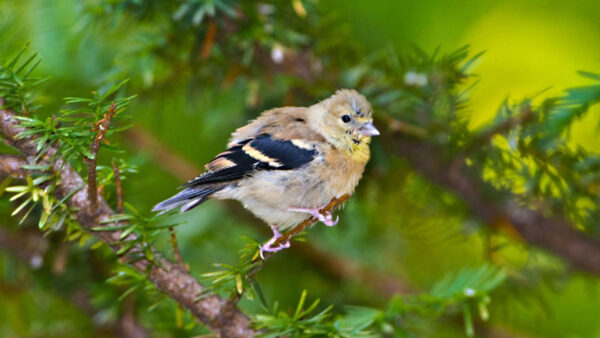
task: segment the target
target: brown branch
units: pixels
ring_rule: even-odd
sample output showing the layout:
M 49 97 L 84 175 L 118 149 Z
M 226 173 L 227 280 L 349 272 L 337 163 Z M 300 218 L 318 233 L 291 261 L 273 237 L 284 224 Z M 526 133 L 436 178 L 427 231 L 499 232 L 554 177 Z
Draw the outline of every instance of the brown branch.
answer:
M 161 291 L 179 303 L 182 307 L 187 309 L 198 319 L 216 333 L 224 337 L 248 337 L 258 334 L 250 326 L 250 321 L 239 309 L 217 295 L 213 295 L 198 300 L 198 296 L 205 288 L 192 276 L 175 264 L 157 255 L 155 264 L 144 258 L 131 264 L 139 271 L 147 276 L 148 280 L 152 283 Z M 41 163 L 50 165 L 52 170 L 61 177 L 56 190 L 57 198 L 63 198 L 73 191 L 77 190 L 67 202 L 70 207 L 77 210 L 75 217 L 82 227 L 89 230 L 102 224 L 106 226 L 117 226 L 121 224 L 107 221 L 115 213 L 101 197 L 97 199 L 97 208 L 95 214 L 90 213 L 88 189 L 77 189 L 84 184 L 83 180 L 72 167 L 59 156 L 54 157 L 57 152 L 56 148 L 51 147 L 40 160 Z M 0 132 L 5 138 L 9 144 L 21 152 L 29 162 L 33 163 L 37 154 L 37 146 L 33 139 L 28 137 L 17 139 L 17 135 L 26 130 L 20 126 L 13 112 L 0 108 Z M 116 231 L 91 232 L 95 237 L 106 243 L 115 251 L 119 250 L 121 231 Z M 135 239 L 133 236 L 127 239 Z
M 214 20 L 212 20 L 208 22 L 207 31 L 203 42 L 201 50 L 201 55 L 202 59 L 207 59 L 210 55 L 215 40 L 217 29 L 217 25 Z
M 388 126 L 389 130 L 414 137 L 419 139 L 423 139 L 427 138 L 428 134 L 427 130 L 409 123 L 392 118 L 385 119 L 385 124 Z
M 466 165 L 464 158 L 460 157 L 453 160 L 446 160 L 442 149 L 436 146 L 403 134 L 388 129 L 393 149 L 398 155 L 407 159 L 416 171 L 430 180 L 453 191 L 456 195 L 463 199 L 474 215 L 490 225 L 506 222 L 512 225 L 527 242 L 553 253 L 558 256 L 563 258 L 573 266 L 590 273 L 600 275 L 600 242 L 591 238 L 576 230 L 568 221 L 558 218 L 547 218 L 541 212 L 529 209 L 514 202 L 516 196 L 509 194 L 505 200 L 498 200 L 487 194 L 492 188 L 481 179 L 481 175 Z
M 0 154 L 0 177 L 11 177 L 16 178 L 23 179 L 27 177 L 27 171 L 21 168 L 28 163 L 23 157 L 16 155 L 10 155 Z
M 90 150 L 92 158 L 87 159 L 88 187 L 89 208 L 92 214 L 96 213 L 98 202 L 98 193 L 96 175 L 97 156 L 101 145 L 104 140 L 110 124 L 111 120 L 117 111 L 117 107 L 116 103 L 112 103 L 107 110 L 107 112 L 101 120 L 96 123 L 95 129 L 97 133 L 91 145 Z
M 298 234 L 303 232 L 306 228 L 318 221 L 317 217 L 311 216 L 290 230 L 286 232 L 280 237 L 276 239 L 272 246 L 277 246 L 290 240 L 294 236 Z M 335 207 L 342 204 L 350 198 L 350 194 L 345 194 L 338 198 L 334 197 L 325 207 L 319 210 L 319 213 L 323 214 L 330 213 L 334 210 Z M 266 259 L 270 256 L 271 252 L 264 252 L 264 259 Z
M 140 324 L 136 319 L 135 308 L 135 298 L 133 294 L 130 294 L 123 302 L 122 310 L 122 314 L 120 320 L 120 332 L 123 337 L 134 338 L 145 338 L 150 337 L 148 333 Z
M 290 241 L 294 235 L 302 233 L 305 229 L 318 221 L 317 217 L 311 216 L 293 228 L 283 234 L 272 243 L 273 246 L 277 246 L 283 243 Z M 250 284 L 253 281 L 257 274 L 262 268 L 267 259 L 274 253 L 272 252 L 264 252 L 262 257 L 260 257 L 260 251 L 257 251 L 253 258 L 252 262 L 254 263 L 259 262 L 255 266 L 246 273 L 245 278 Z M 335 207 L 341 205 L 350 198 L 350 194 L 345 194 L 338 198 L 334 197 L 325 207 L 318 211 L 322 214 L 331 213 Z M 237 303 L 242 297 L 237 292 L 232 300 L 233 303 Z
M 124 211 L 123 200 L 123 189 L 118 166 L 115 160 L 113 160 L 112 163 L 113 172 L 115 183 L 116 188 L 117 206 L 117 212 L 119 213 L 123 213 Z
M 129 144 L 133 146 L 137 151 L 150 152 L 150 154 L 153 158 L 155 163 L 159 165 L 166 171 L 175 176 L 181 180 L 187 180 L 194 177 L 198 174 L 199 170 L 196 166 L 179 156 L 172 150 L 168 148 L 151 134 L 145 130 L 139 127 L 134 127 L 125 131 L 124 134 Z
M 388 297 L 400 293 L 410 293 L 415 291 L 405 282 L 390 276 L 385 275 L 380 272 L 365 266 L 356 261 L 350 260 L 346 257 L 337 256 L 329 252 L 322 250 L 307 242 L 297 242 L 290 249 L 306 259 L 325 274 L 337 279 L 351 281 L 368 286 L 381 295 Z M 125 132 L 128 143 L 138 151 L 149 152 L 156 164 L 182 181 L 195 177 L 202 169 L 183 158 L 167 147 L 155 137 L 140 127 L 134 127 Z M 239 219 L 252 225 L 266 234 L 270 233 L 267 227 L 244 208 L 240 208 L 238 204 L 231 201 L 222 201 L 230 213 Z
M 39 269 L 44 263 L 44 259 L 51 245 L 47 237 L 36 228 L 30 227 L 22 228 L 18 231 L 12 232 L 7 229 L 5 225 L 0 224 L 0 249 L 11 254 L 24 263 L 29 264 L 32 270 Z M 143 338 L 148 336 L 145 332 L 144 328 L 138 323 L 135 317 L 135 309 L 133 301 L 133 295 L 129 295 L 123 303 L 123 313 L 117 327 L 112 327 L 108 329 L 115 332 L 121 332 L 123 337 L 136 337 Z M 85 294 L 82 290 L 74 289 L 66 299 L 70 301 L 89 316 L 96 315 L 98 310 L 93 307 L 89 302 L 89 295 Z M 98 280 L 104 280 L 107 276 L 96 276 Z M 60 243 L 59 250 L 63 250 L 65 242 Z
M 0 249 L 10 252 L 19 259 L 29 264 L 31 268 L 36 269 L 42 266 L 45 254 L 49 246 L 47 238 L 41 236 L 38 232 L 28 231 L 21 231 L 14 233 L 7 231 L 4 226 L 0 226 Z
M 177 262 L 181 268 L 188 272 L 189 272 L 189 268 L 188 267 L 185 263 L 182 256 L 178 246 L 175 232 L 173 227 L 169 227 L 170 237 L 171 244 L 174 252 L 174 256 Z
M 519 126 L 524 124 L 531 120 L 535 115 L 530 107 L 524 107 L 518 116 L 510 117 L 496 125 L 494 125 L 484 130 L 472 140 L 464 147 L 463 154 L 468 154 L 482 145 L 490 142 L 495 135 L 504 134 Z M 395 121 L 400 122 L 394 119 L 391 119 Z

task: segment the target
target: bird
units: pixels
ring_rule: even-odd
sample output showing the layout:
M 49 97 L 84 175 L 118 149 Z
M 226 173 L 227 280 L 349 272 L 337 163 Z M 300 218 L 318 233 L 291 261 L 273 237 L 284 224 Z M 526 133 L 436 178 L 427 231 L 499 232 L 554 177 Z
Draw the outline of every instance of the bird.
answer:
M 180 192 L 154 206 L 153 211 L 165 212 L 178 208 L 183 212 L 193 209 L 210 198 L 238 200 L 247 209 L 270 226 L 274 236 L 260 247 L 260 254 L 279 251 L 290 246 L 289 239 L 284 243 L 273 245 L 284 231 L 300 223 L 310 215 L 329 226 L 337 225 L 339 217 L 334 220 L 330 212 L 320 212 L 332 199 L 347 194 L 352 194 L 362 176 L 369 158 L 371 137 L 380 134 L 373 122 L 371 105 L 363 95 L 352 89 L 340 89 L 328 98 L 307 107 L 283 107 L 267 110 L 258 117 L 233 132 L 225 150 L 205 165 L 205 172 L 183 185 Z

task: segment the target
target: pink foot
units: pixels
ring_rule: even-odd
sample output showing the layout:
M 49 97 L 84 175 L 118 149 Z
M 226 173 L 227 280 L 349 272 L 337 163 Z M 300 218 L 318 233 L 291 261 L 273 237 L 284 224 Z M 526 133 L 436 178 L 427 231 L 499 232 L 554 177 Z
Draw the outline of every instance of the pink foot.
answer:
M 263 260 L 264 258 L 264 252 L 276 252 L 286 248 L 290 248 L 290 244 L 289 240 L 284 243 L 282 243 L 275 247 L 272 247 L 272 245 L 278 238 L 282 237 L 282 235 L 275 226 L 271 225 L 270 226 L 270 227 L 273 233 L 273 237 L 266 242 L 265 244 L 260 246 L 260 256 Z
M 322 208 L 311 209 L 309 208 L 290 208 L 287 210 L 291 211 L 307 213 L 318 219 L 318 220 L 322 222 L 327 226 L 334 226 L 338 223 L 339 219 L 339 215 L 338 218 L 337 216 L 335 222 L 332 218 L 332 216 L 331 212 L 327 212 L 323 214 L 319 212 Z

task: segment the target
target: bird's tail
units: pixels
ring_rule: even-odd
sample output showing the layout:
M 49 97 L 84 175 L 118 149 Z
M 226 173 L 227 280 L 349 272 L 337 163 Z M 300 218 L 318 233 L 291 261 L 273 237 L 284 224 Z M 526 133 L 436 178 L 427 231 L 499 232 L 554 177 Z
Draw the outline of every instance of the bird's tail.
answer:
M 170 198 L 155 205 L 152 211 L 160 211 L 163 213 L 178 207 L 181 207 L 180 212 L 185 212 L 199 205 L 208 199 L 210 195 L 222 188 L 187 188 Z

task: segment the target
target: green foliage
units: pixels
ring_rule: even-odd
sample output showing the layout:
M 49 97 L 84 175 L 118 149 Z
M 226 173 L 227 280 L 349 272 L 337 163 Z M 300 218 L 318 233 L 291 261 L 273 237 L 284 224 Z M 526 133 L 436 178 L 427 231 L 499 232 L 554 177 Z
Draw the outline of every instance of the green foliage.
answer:
M 490 293 L 504 282 L 506 278 L 506 273 L 497 267 L 490 265 L 483 265 L 476 268 L 466 268 L 455 274 L 449 274 L 435 284 L 428 293 L 409 297 L 398 297 L 391 301 L 386 315 L 389 319 L 399 315 L 409 323 L 415 320 L 415 315 L 436 317 L 456 309 L 462 312 L 464 320 L 466 336 L 474 336 L 472 312 L 474 306 L 482 321 L 487 321 L 489 317 L 488 307 L 491 300 Z
M 255 297 L 255 291 L 264 307 L 267 307 L 258 283 L 248 274 L 258 266 L 263 264 L 261 260 L 256 260 L 257 254 L 257 249 L 260 243 L 253 239 L 248 237 L 243 237 L 246 242 L 243 248 L 239 251 L 239 262 L 235 265 L 219 263 L 212 264 L 216 267 L 221 269 L 220 270 L 203 273 L 201 276 L 211 284 L 205 289 L 205 293 L 199 296 L 204 296 L 213 293 L 218 293 L 229 292 L 231 298 L 238 296 L 244 295 L 252 301 Z
M 24 117 L 18 117 L 22 122 L 22 126 L 29 129 L 20 134 L 20 138 L 35 136 L 40 158 L 56 141 L 60 144 L 58 153 L 69 161 L 83 157 L 90 159 L 95 158 L 90 149 L 91 145 L 99 131 L 98 124 L 112 103 L 116 104 L 116 111 L 113 123 L 119 118 L 126 119 L 127 117 L 123 112 L 135 96 L 124 97 L 111 101 L 107 101 L 129 80 L 125 80 L 102 91 L 93 92 L 93 98 L 81 98 L 71 97 L 65 98 L 66 104 L 80 106 L 73 108 L 60 110 L 60 116 L 54 116 L 43 119 Z M 127 129 L 129 125 L 109 128 L 106 132 L 106 136 Z M 106 145 L 107 148 L 118 149 Z
M 588 111 L 590 106 L 596 103 L 600 102 L 600 85 L 594 84 L 595 85 L 584 86 L 566 89 L 564 96 L 559 99 L 555 107 L 548 118 L 547 128 L 545 135 L 546 139 L 567 131 L 568 127 L 572 124 L 574 119 L 582 117 Z M 581 75 L 596 81 L 600 82 L 600 75 L 587 72 L 580 72 Z M 550 141 L 545 140 L 544 144 Z
M 104 224 L 111 224 L 118 223 L 121 225 L 112 226 L 102 225 L 91 229 L 94 231 L 121 231 L 119 240 L 116 244 L 120 244 L 120 249 L 115 253 L 120 256 L 123 255 L 127 263 L 132 263 L 140 259 L 146 259 L 152 262 L 156 262 L 153 245 L 160 233 L 167 228 L 173 227 L 179 225 L 176 223 L 161 223 L 157 221 L 161 219 L 160 215 L 145 216 L 131 204 L 125 202 L 125 206 L 127 213 L 119 214 L 115 214 L 101 223 Z M 133 233 L 137 236 L 128 236 Z M 130 252 L 134 248 L 137 250 Z
M 11 59 L 7 61 L 2 60 L 0 63 L 0 97 L 3 98 L 5 107 L 10 108 L 25 114 L 35 111 L 37 107 L 32 104 L 32 89 L 46 80 L 32 77 L 32 73 L 39 64 L 41 60 L 35 52 L 24 60 L 22 58 L 26 52 L 28 45 L 26 45 Z
M 177 21 L 183 21 L 188 22 L 196 26 L 198 26 L 203 23 L 205 17 L 212 18 L 216 16 L 218 11 L 228 15 L 230 17 L 235 17 L 236 15 L 234 5 L 235 1 L 229 0 L 189 0 L 182 3 L 173 15 L 173 19 Z
M 54 174 L 50 173 L 49 167 L 42 165 L 28 165 L 25 169 L 36 170 L 41 170 L 42 172 L 34 176 L 28 175 L 26 179 L 26 185 L 12 185 L 5 188 L 6 192 L 15 193 L 11 196 L 10 201 L 18 201 L 18 205 L 13 211 L 11 216 L 22 215 L 19 224 L 23 224 L 34 210 L 36 206 L 41 204 L 41 213 L 39 217 L 38 226 L 41 231 L 64 231 L 66 238 L 71 241 L 79 240 L 81 246 L 85 245 L 92 237 L 84 232 L 74 218 L 73 211 L 69 209 L 65 202 L 75 194 L 83 185 L 72 191 L 62 199 L 58 200 L 54 195 L 57 187 L 57 179 Z M 7 185 L 10 184 L 10 179 L 6 178 Z
M 472 312 L 475 308 L 483 322 L 489 319 L 488 306 L 491 300 L 490 293 L 505 282 L 506 273 L 497 267 L 488 264 L 475 268 L 466 268 L 455 274 L 448 274 L 434 285 L 429 292 L 410 296 L 396 296 L 390 301 L 385 310 L 381 310 L 365 307 L 349 306 L 345 308 L 345 313 L 334 315 L 332 306 L 327 307 L 316 313 L 319 303 L 318 299 L 305 309 L 307 292 L 303 291 L 293 314 L 279 310 L 276 302 L 270 313 L 253 315 L 253 322 L 258 329 L 267 329 L 266 337 L 291 336 L 296 337 L 305 336 L 326 335 L 336 337 L 374 337 L 393 334 L 399 336 L 415 334 L 415 324 L 424 319 L 436 318 L 445 314 L 459 311 L 463 314 L 466 336 L 475 335 L 473 324 Z
M 600 177 L 598 173 L 600 158 L 598 154 L 589 152 L 579 146 L 570 145 L 567 139 L 556 135 L 564 135 L 576 118 L 581 118 L 590 112 L 590 108 L 600 100 L 600 82 L 587 86 L 567 89 L 564 97 L 549 98 L 534 107 L 528 99 L 513 105 L 506 104 L 501 107 L 496 121 L 485 132 L 498 127 L 510 120 L 524 119 L 523 123 L 495 137 L 492 143 L 473 154 L 473 164 L 478 167 L 483 164 L 480 169 L 486 178 L 499 188 L 513 191 L 519 194 L 523 202 L 532 205 L 544 200 L 546 213 L 571 219 L 576 225 L 592 234 L 600 233 L 597 221 L 600 211 L 597 206 L 600 200 L 596 188 L 600 183 Z M 597 77 L 587 76 L 597 81 Z
M 284 311 L 280 311 L 276 302 L 270 314 L 260 314 L 253 316 L 253 322 L 257 329 L 267 329 L 267 333 L 263 337 L 277 337 L 284 336 L 297 337 L 325 335 L 335 337 L 362 337 L 375 336 L 367 331 L 362 330 L 371 324 L 380 313 L 376 310 L 356 307 L 349 308 L 349 313 L 347 317 L 339 317 L 333 321 L 332 306 L 327 307 L 319 312 L 314 313 L 319 304 L 319 299 L 315 300 L 312 304 L 305 308 L 307 293 L 305 289 L 302 293 L 294 312 L 290 314 Z
M 111 104 L 106 102 L 127 80 L 99 92 L 94 92 L 94 99 L 78 98 L 66 98 L 67 104 L 78 104 L 85 103 L 86 107 L 62 110 L 59 117 L 52 116 L 45 119 L 39 119 L 35 117 L 15 116 L 22 122 L 22 126 L 28 129 L 17 136 L 19 139 L 34 136 L 37 143 L 38 159 L 42 158 L 52 146 L 58 150 L 52 154 L 53 158 L 59 155 L 70 161 L 81 158 L 80 154 L 88 158 L 94 157 L 89 150 L 98 132 L 97 123 Z M 66 235 L 69 240 L 79 240 L 82 246 L 92 237 L 84 232 L 74 220 L 73 213 L 65 204 L 82 186 L 76 188 L 60 200 L 54 198 L 58 178 L 52 173 L 51 166 L 32 164 L 24 168 L 43 172 L 33 177 L 27 176 L 27 185 L 6 186 L 5 191 L 15 193 L 9 201 L 21 200 L 11 215 L 14 216 L 26 210 L 21 218 L 20 225 L 26 220 L 39 202 L 43 206 L 38 224 L 40 229 L 57 231 L 66 226 Z M 28 102 L 30 87 L 40 83 L 39 79 L 30 85 L 33 80 L 29 76 L 39 62 L 30 65 L 38 55 L 34 54 L 22 63 L 21 57 L 25 51 L 25 47 L 15 58 L 0 70 L 5 75 L 3 79 L 6 92 L 0 92 L 6 98 L 7 106 L 13 108 L 17 107 L 25 114 L 30 114 Z M 117 99 L 115 117 L 121 117 L 122 113 L 134 96 Z M 110 135 L 125 128 L 113 128 L 104 134 Z M 107 176 L 102 183 L 107 184 Z
M 121 150 L 119 131 L 129 127 L 132 112 L 136 122 L 199 164 L 220 150 L 228 132 L 264 109 L 285 105 L 307 105 L 341 87 L 357 88 L 373 103 L 378 127 L 393 118 L 402 122 L 402 133 L 443 150 L 444 160 L 464 159 L 474 178 L 490 183 L 484 194 L 501 206 L 517 195 L 517 203 L 552 217 L 566 217 L 593 239 L 600 235 L 599 218 L 600 157 L 572 143 L 573 124 L 590 117 L 600 98 L 599 75 L 582 73 L 592 84 L 567 89 L 564 94 L 544 99 L 540 96 L 505 100 L 492 122 L 479 130 L 469 126 L 470 115 L 482 109 L 466 102 L 478 78 L 470 73 L 482 54 L 471 56 L 466 47 L 451 52 L 427 51 L 417 48 L 368 48 L 386 14 L 373 20 L 351 10 L 359 5 L 339 2 L 328 6 L 309 0 L 247 2 L 230 0 L 98 0 L 55 4 L 34 1 L 0 4 L 1 9 L 22 9 L 24 15 L 0 26 L 0 40 L 7 41 L 8 28 L 34 27 L 9 36 L 34 36 L 50 66 L 36 70 L 40 58 L 22 50 L 0 66 L 0 95 L 8 108 L 18 111 L 27 135 L 36 136 L 41 158 L 52 145 L 80 172 L 93 156 L 89 148 L 97 134 L 97 124 L 114 101 L 118 111 L 107 133 L 111 141 L 101 147 L 113 151 L 98 158 L 97 182 L 110 205 L 116 205 L 115 176 L 107 157 L 120 156 L 116 160 L 126 193 L 125 210 L 108 220 L 119 225 L 99 224 L 93 231 L 122 231 L 118 261 L 96 241 L 90 262 L 81 248 L 71 256 L 63 279 L 51 270 L 28 277 L 61 291 L 68 301 L 79 285 L 98 309 L 93 321 L 114 322 L 134 298 L 134 316 L 157 335 L 186 336 L 205 334 L 188 314 L 157 292 L 142 274 L 125 264 L 170 250 L 165 229 L 187 221 L 178 240 L 194 275 L 202 275 L 208 288 L 205 294 L 226 294 L 249 314 L 256 328 L 266 330 L 266 336 L 419 336 L 476 335 L 474 327 L 505 327 L 525 335 L 539 335 L 540 320 L 530 313 L 541 308 L 546 316 L 553 302 L 557 308 L 579 308 L 579 304 L 560 293 L 573 277 L 565 265 L 513 239 L 488 231 L 454 195 L 407 167 L 401 156 L 390 155 L 387 134 L 373 141 L 373 157 L 359 189 L 341 216 L 343 224 L 327 232 L 319 227 L 309 232 L 308 242 L 335 259 L 346 257 L 351 264 L 329 265 L 300 250 L 278 253 L 259 273 L 260 287 L 255 277 L 257 240 L 247 239 L 236 258 L 239 234 L 251 232 L 236 215 L 226 215 L 214 202 L 205 203 L 203 211 L 184 215 L 147 216 L 151 205 L 173 191 L 176 181 L 163 172 L 169 164 L 151 162 L 147 153 Z M 91 236 L 80 228 L 66 204 L 71 195 L 59 200 L 55 197 L 57 179 L 48 166 L 30 165 L 31 176 L 22 182 L 6 179 L 0 189 L 14 195 L 0 202 L 0 211 L 20 217 L 21 227 L 26 229 L 33 218 L 49 237 L 54 232 L 87 248 Z M 382 272 L 406 282 L 417 292 L 392 297 L 376 283 L 358 275 Z M 35 72 L 54 73 L 51 87 L 35 88 Z M 362 29 L 369 30 L 368 41 L 362 41 L 348 24 L 356 15 Z M 572 322 L 554 318 L 559 334 L 572 334 Z M 517 313 L 522 301 L 527 306 L 518 323 L 510 322 L 502 312 Z M 597 281 L 589 278 L 589 287 L 575 290 L 594 300 Z M 551 300 L 540 299 L 536 290 L 552 285 Z M 427 32 L 439 25 L 426 21 L 412 29 Z M 237 261 L 233 264 L 214 264 L 219 270 L 203 273 L 213 261 Z M 94 91 L 91 98 L 79 98 L 103 83 L 115 83 Z M 304 289 L 322 300 L 307 303 L 307 291 L 296 297 Z M 0 269 L 7 277 L 15 269 L 3 265 Z M 58 255 L 60 244 L 53 244 L 51 256 Z M 592 326 L 580 336 L 598 334 Z M 35 98 L 43 98 L 44 109 L 38 109 Z M 269 310 L 265 298 L 278 300 Z M 78 335 L 91 335 L 89 326 Z M 211 215 L 223 215 L 224 219 L 211 219 Z
M 126 290 L 119 296 L 118 300 L 122 301 L 135 292 L 141 292 L 149 298 L 154 299 L 156 303 L 150 310 L 162 300 L 164 299 L 164 295 L 158 292 L 158 291 L 154 285 L 150 283 L 146 277 L 130 266 L 123 265 L 116 267 L 113 275 L 105 281 L 108 283 L 118 286 L 126 287 Z

